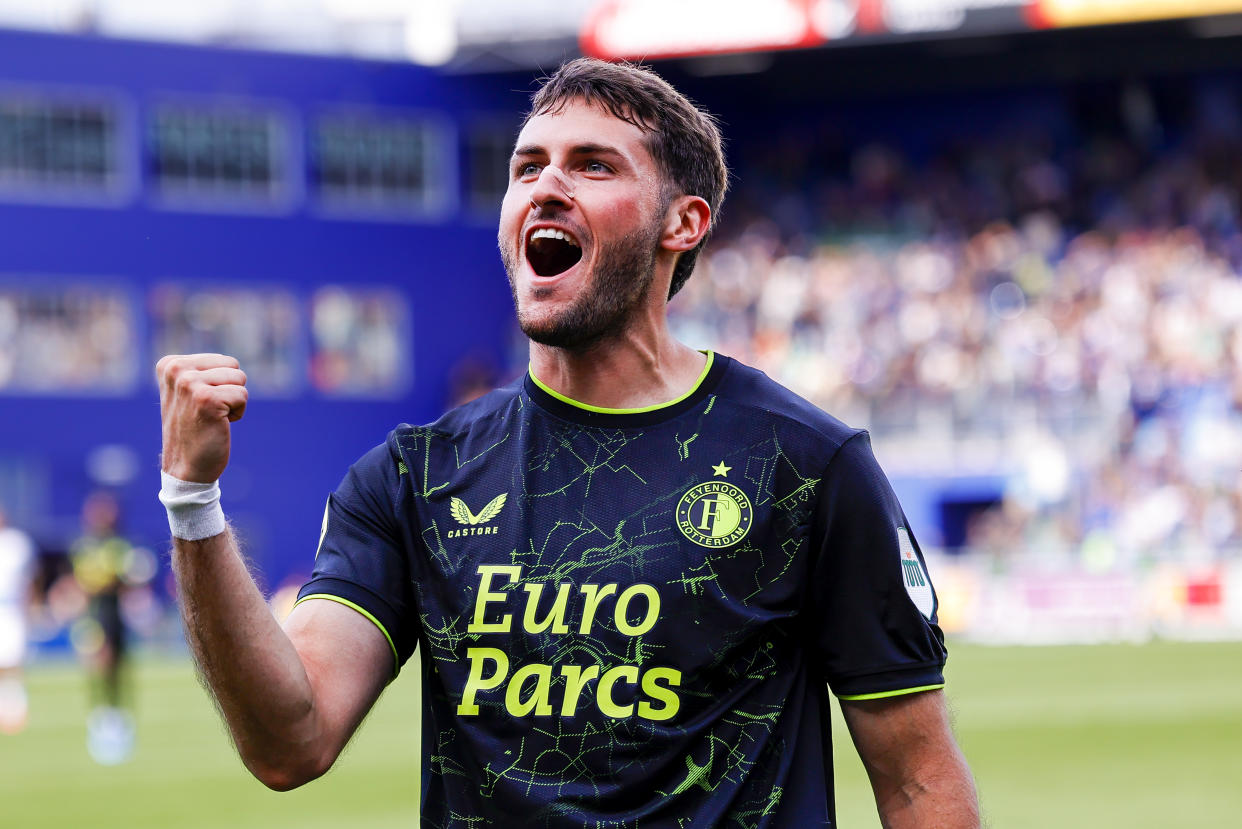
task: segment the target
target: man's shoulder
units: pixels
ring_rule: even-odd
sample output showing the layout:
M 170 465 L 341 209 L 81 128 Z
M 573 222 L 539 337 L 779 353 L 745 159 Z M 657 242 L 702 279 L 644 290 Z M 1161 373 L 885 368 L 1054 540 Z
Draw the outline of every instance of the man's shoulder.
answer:
M 511 428 L 514 409 L 522 406 L 520 391 L 523 383 L 519 379 L 451 409 L 433 421 L 419 425 L 404 423 L 396 427 L 388 434 L 385 444 L 375 448 L 376 453 L 386 453 L 403 465 L 404 457 L 409 451 L 435 443 L 458 443 L 483 438 L 495 431 L 506 431 Z
M 720 396 L 742 410 L 748 411 L 757 417 L 766 417 L 786 424 L 792 428 L 815 435 L 837 446 L 864 431 L 851 427 L 759 370 L 733 359 L 718 392 Z
M 356 481 L 384 482 L 389 486 L 396 486 L 401 478 L 409 471 L 408 458 L 410 452 L 435 440 L 454 440 L 467 437 L 478 428 L 487 429 L 498 423 L 503 423 L 504 415 L 512 404 L 521 383 L 514 382 L 452 409 L 431 422 L 419 425 L 401 423 L 390 430 L 384 441 L 364 453 L 351 467 L 351 475 L 346 484 Z
M 520 377 L 507 384 L 451 409 L 432 422 L 417 429 L 425 432 L 440 435 L 452 435 L 470 431 L 480 427 L 484 428 L 499 416 L 503 417 L 518 400 L 522 382 Z

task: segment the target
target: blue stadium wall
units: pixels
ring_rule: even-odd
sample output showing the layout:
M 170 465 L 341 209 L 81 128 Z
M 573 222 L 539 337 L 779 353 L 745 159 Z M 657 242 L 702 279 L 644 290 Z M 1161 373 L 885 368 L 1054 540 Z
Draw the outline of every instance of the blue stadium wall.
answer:
M 153 368 L 157 357 L 143 308 L 155 286 L 168 281 L 185 285 L 272 286 L 293 293 L 305 309 L 308 297 L 322 285 L 385 286 L 401 295 L 408 307 L 409 382 L 396 394 L 331 398 L 303 381 L 292 395 L 253 394 L 244 421 L 235 426 L 232 462 L 223 482 L 225 504 L 269 586 L 310 568 L 325 499 L 351 462 L 380 441 L 396 423 L 432 420 L 449 404 L 454 367 L 464 358 L 503 374 L 513 362 L 512 307 L 495 244 L 496 207 L 472 203 L 466 192 L 465 134 L 476 123 L 489 124 L 510 136 L 527 94 L 516 86 L 477 78 L 449 78 L 412 66 L 324 58 L 0 31 L 0 89 L 112 95 L 126 114 L 129 157 L 117 197 L 104 205 L 0 193 L 0 280 L 12 284 L 106 284 L 131 297 L 137 308 L 137 379 L 120 391 L 60 392 L 0 390 L 0 497 L 48 553 L 63 549 L 79 531 L 80 504 L 98 482 L 90 468 L 104 446 L 106 456 L 137 459 L 135 473 L 111 484 L 122 502 L 124 530 L 136 540 L 163 552 L 168 528 L 155 496 L 158 489 L 159 415 Z M 324 212 L 301 183 L 277 210 L 184 209 L 161 202 L 153 185 L 143 139 L 156 102 L 183 97 L 189 100 L 257 101 L 280 110 L 288 118 L 293 179 L 300 182 L 307 124 L 321 111 L 344 107 L 376 112 L 413 111 L 441 119 L 449 137 L 450 180 L 458 185 L 439 209 L 425 215 L 354 215 Z
M 81 501 L 99 484 L 92 471 L 102 449 L 137 459 L 136 473 L 114 488 L 122 500 L 126 532 L 158 551 L 166 545 L 167 528 L 158 502 L 159 402 L 151 375 L 157 353 L 147 307 L 159 285 L 265 286 L 291 292 L 305 308 L 312 294 L 324 285 L 385 286 L 399 293 L 408 309 L 409 382 L 396 394 L 344 397 L 322 394 L 305 379 L 293 393 L 269 394 L 257 388 L 244 421 L 236 427 L 233 459 L 223 483 L 226 507 L 269 585 L 306 571 L 317 537 L 324 498 L 353 460 L 382 439 L 393 424 L 431 420 L 450 404 L 454 373 L 464 360 L 490 368 L 498 381 L 515 365 L 511 304 L 494 242 L 498 199 L 480 201 L 470 195 L 469 137 L 480 125 L 510 140 L 535 72 L 457 77 L 399 64 L 0 31 L 0 90 L 64 97 L 82 94 L 114 101 L 123 115 L 125 169 L 115 195 L 102 201 L 0 191 L 0 289 L 6 284 L 105 284 L 126 294 L 135 307 L 136 380 L 115 392 L 32 392 L 0 387 L 0 499 L 48 552 L 62 551 L 78 532 Z M 840 54 L 800 53 L 778 56 L 766 72 L 704 76 L 675 61 L 657 68 L 723 119 L 736 181 L 725 216 L 742 211 L 759 160 L 785 132 L 817 134 L 825 164 L 838 163 L 855 143 L 876 138 L 896 140 L 915 158 L 941 135 L 984 128 L 1012 112 L 1064 134 L 1064 100 L 1052 72 L 981 73 L 989 58 L 921 60 L 926 72 L 909 73 L 905 54 L 863 50 Z M 288 131 L 291 190 L 278 206 L 263 209 L 169 204 L 161 196 L 150 166 L 149 126 L 163 102 L 250 104 L 278 112 Z M 412 113 L 441 122 L 448 137 L 448 196 L 436 210 L 413 215 L 324 210 L 307 181 L 308 131 L 320 112 Z M 914 525 L 944 530 L 946 505 L 994 500 L 999 479 L 896 479 Z M 762 186 L 750 206 L 765 205 Z

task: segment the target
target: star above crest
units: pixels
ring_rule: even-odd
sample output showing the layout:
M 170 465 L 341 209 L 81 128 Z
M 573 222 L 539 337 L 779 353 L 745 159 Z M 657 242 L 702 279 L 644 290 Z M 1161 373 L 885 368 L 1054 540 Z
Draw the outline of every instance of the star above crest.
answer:
M 725 465 L 723 461 L 720 464 L 713 466 L 714 476 L 726 477 L 728 472 L 733 468 Z

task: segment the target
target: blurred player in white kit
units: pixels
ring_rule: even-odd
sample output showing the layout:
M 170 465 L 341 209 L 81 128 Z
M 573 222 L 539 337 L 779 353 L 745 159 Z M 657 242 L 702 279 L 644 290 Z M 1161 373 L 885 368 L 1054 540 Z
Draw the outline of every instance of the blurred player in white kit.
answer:
M 27 638 L 27 611 L 30 599 L 35 560 L 35 547 L 29 536 L 21 530 L 8 525 L 4 510 L 0 506 L 0 733 L 15 734 L 25 728 L 28 712 L 28 701 L 22 674 Z

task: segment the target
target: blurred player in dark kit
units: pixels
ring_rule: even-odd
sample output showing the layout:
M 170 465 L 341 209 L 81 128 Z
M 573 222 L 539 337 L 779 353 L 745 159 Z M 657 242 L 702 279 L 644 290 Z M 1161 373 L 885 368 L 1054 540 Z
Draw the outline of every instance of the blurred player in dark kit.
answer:
M 291 789 L 330 768 L 388 681 L 421 643 L 424 690 L 423 826 L 835 826 L 828 687 L 839 697 L 886 827 L 975 827 L 979 821 L 972 777 L 949 729 L 942 691 L 945 654 L 934 595 L 917 543 L 862 431 L 847 427 L 745 365 L 673 340 L 665 306 L 689 276 L 723 199 L 727 177 L 717 124 L 650 70 L 584 59 L 563 65 L 537 92 L 514 149 L 498 239 L 522 328 L 531 342 L 527 375 L 422 427 L 401 426 L 353 466 L 327 504 L 313 575 L 283 628 L 273 620 L 226 527 L 217 483 L 229 460 L 230 426 L 247 407 L 246 377 L 234 358 L 208 354 L 164 357 L 157 367 L 163 414 L 163 485 L 186 626 L 197 660 L 249 769 L 272 788 Z
M 84 533 L 71 547 L 72 581 L 85 600 L 85 614 L 75 625 L 73 633 L 74 644 L 88 666 L 92 709 L 88 717 L 88 748 L 93 758 L 106 766 L 128 760 L 133 747 L 134 726 L 127 699 L 128 635 L 122 609 L 123 594 L 146 569 L 142 565 L 143 552 L 118 533 L 120 511 L 116 497 L 100 490 L 87 497 L 82 510 Z

